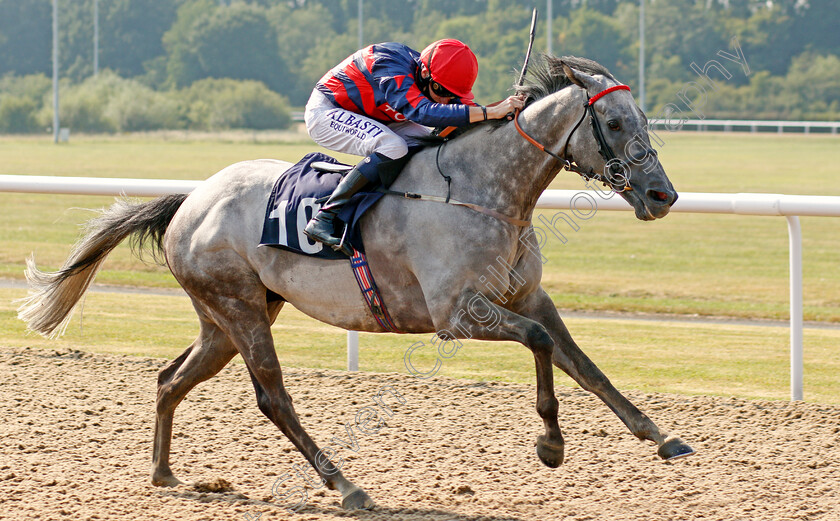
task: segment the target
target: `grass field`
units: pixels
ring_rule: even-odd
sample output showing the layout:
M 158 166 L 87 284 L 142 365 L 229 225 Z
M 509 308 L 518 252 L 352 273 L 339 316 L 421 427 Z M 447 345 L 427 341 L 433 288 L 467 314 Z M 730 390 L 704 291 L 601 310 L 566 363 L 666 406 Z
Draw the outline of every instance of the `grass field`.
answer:
M 559 307 L 572 309 L 638 311 L 782 319 L 788 316 L 787 230 L 784 219 L 772 217 L 684 214 L 674 214 L 661 221 L 646 223 L 635 220 L 629 212 L 600 212 L 580 225 L 579 232 L 568 231 L 566 245 L 556 238 L 547 244 L 544 284 Z M 710 192 L 756 192 L 839 195 L 840 140 L 831 136 L 712 134 L 663 134 L 662 161 L 678 190 Z M 295 160 L 315 147 L 305 142 L 252 142 L 247 134 L 227 139 L 181 140 L 156 138 L 88 138 L 57 146 L 44 139 L 0 139 L 0 173 L 44 175 L 201 179 L 240 159 L 268 157 Z M 33 251 L 42 265 L 57 267 L 78 235 L 78 226 L 92 215 L 77 208 L 97 208 L 110 204 L 113 198 L 22 194 L 0 194 L 0 242 L 0 277 L 22 278 L 23 259 Z M 812 217 L 802 219 L 804 243 L 804 299 L 806 320 L 840 321 L 840 278 L 837 274 L 838 219 Z M 124 247 L 111 256 L 98 280 L 103 283 L 175 286 L 165 269 L 146 266 L 132 259 Z M 578 177 L 564 172 L 556 180 L 552 188 L 583 189 Z
M 736 396 L 760 399 L 787 399 L 789 395 L 789 331 L 784 327 L 652 322 L 629 319 L 613 320 L 573 318 L 565 320 L 578 343 L 619 388 L 673 393 Z M 23 333 L 21 322 L 15 318 L 13 299 L 26 295 L 24 290 L 0 289 L 0 346 L 78 349 L 91 352 L 176 357 L 192 342 L 199 329 L 188 297 L 91 293 L 85 298 L 82 321 L 77 313 L 63 338 L 54 341 Z M 346 368 L 346 332 L 315 321 L 287 305 L 272 330 L 281 362 L 285 366 L 338 369 Z M 439 374 L 459 378 L 535 383 L 533 355 L 523 346 L 515 343 L 470 341 L 452 358 L 443 361 Z M 826 403 L 840 403 L 840 360 L 837 356 L 840 329 L 805 329 L 805 400 Z M 407 349 L 418 340 L 430 345 L 430 335 L 387 335 L 362 333 L 360 337 L 360 370 L 407 373 L 403 358 Z M 431 370 L 435 364 L 432 349 L 419 349 L 412 354 L 412 362 L 419 370 Z M 557 370 L 555 378 L 558 385 L 575 386 L 574 382 Z
M 543 283 L 560 308 L 782 319 L 788 315 L 787 233 L 784 218 L 675 214 L 648 224 L 635 220 L 629 212 L 601 212 L 566 234 L 569 241 L 549 240 Z M 740 326 L 661 324 L 624 320 L 575 319 L 568 322 L 577 339 L 619 386 L 650 390 L 776 398 L 787 397 L 787 329 Z M 77 137 L 58 147 L 45 138 L 0 138 L 0 174 L 202 179 L 236 160 L 266 157 L 294 160 L 315 148 L 300 135 L 230 134 L 222 137 L 173 135 L 115 137 Z M 839 195 L 840 139 L 830 136 L 713 134 L 662 133 L 661 159 L 678 191 L 719 192 L 752 192 Z M 21 291 L 2 290 L 0 345 L 66 345 L 84 349 L 175 356 L 194 337 L 197 325 L 185 298 L 124 296 L 122 305 L 115 296 L 93 295 L 87 298 L 84 337 L 75 318 L 66 338 L 55 344 L 25 336 L 9 301 Z M 32 251 L 42 266 L 55 268 L 63 261 L 83 222 L 92 214 L 80 209 L 107 206 L 113 198 L 103 197 L 0 194 L 0 278 L 22 278 L 23 260 Z M 803 218 L 805 319 L 840 323 L 840 276 L 837 259 L 840 230 L 836 218 Z M 275 334 L 285 364 L 343 368 L 344 334 L 285 310 Z M 521 345 L 486 346 L 472 342 L 443 371 L 453 376 L 533 381 L 533 361 Z M 809 329 L 806 333 L 806 399 L 837 402 L 840 394 L 835 383 L 838 331 Z M 122 246 L 110 256 L 97 282 L 158 287 L 176 287 L 166 269 L 137 262 Z M 411 341 L 398 335 L 363 336 L 362 369 L 402 371 L 402 354 Z M 584 189 L 578 177 L 564 172 L 551 188 Z M 492 349 L 494 364 L 489 371 L 479 357 Z M 144 319 L 137 324 L 131 315 L 141 308 Z M 93 306 L 102 298 L 105 303 L 101 314 Z

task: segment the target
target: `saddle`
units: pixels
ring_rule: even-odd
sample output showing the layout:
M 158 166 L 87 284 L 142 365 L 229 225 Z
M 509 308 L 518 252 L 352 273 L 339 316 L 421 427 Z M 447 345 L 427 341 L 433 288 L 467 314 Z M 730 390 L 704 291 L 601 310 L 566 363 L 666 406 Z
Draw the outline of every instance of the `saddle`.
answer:
M 329 197 L 345 173 L 354 167 L 342 163 L 331 157 L 321 153 L 310 153 L 278 177 L 269 195 L 263 226 L 260 246 L 274 247 L 297 253 L 324 259 L 347 260 L 347 256 L 308 238 L 302 231 L 314 214 Z M 399 332 L 390 317 L 380 294 L 365 256 L 359 223 L 360 218 L 385 194 L 379 192 L 360 192 L 353 197 L 336 217 L 345 224 L 347 240 L 353 252 L 350 261 L 351 267 L 365 301 L 373 316 L 385 331 Z
M 335 162 L 335 163 L 323 161 L 315 161 L 311 163 L 311 167 L 316 170 L 327 173 L 339 173 L 343 174 L 351 170 L 352 170 L 353 166 L 351 165 Z
M 322 153 L 309 153 L 278 177 L 269 196 L 264 219 L 260 245 L 280 248 L 297 253 L 327 259 L 347 259 L 345 255 L 310 239 L 302 232 L 305 226 L 330 195 L 341 180 L 344 173 L 354 168 Z M 358 223 L 361 218 L 384 194 L 372 190 L 357 193 L 336 217 L 346 226 L 345 233 L 349 244 L 358 251 L 364 252 L 364 246 Z

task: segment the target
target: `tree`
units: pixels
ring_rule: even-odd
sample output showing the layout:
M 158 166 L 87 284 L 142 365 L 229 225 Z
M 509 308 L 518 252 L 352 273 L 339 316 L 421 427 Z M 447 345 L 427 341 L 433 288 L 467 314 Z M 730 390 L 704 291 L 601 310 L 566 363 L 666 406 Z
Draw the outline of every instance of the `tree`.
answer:
M 738 36 L 745 56 L 752 69 L 768 71 L 775 75 L 784 75 L 793 56 L 802 52 L 802 46 L 795 45 L 793 41 L 794 37 L 793 28 L 794 20 L 780 4 L 774 4 L 770 7 L 764 7 L 757 9 L 747 20 L 735 20 L 728 23 L 730 32 Z
M 37 73 L 50 73 L 51 67 L 52 32 L 51 25 L 51 0 L 0 0 L 0 76 L 10 73 L 21 75 Z
M 792 31 L 795 36 L 794 43 L 798 50 L 809 50 L 820 53 L 840 54 L 840 38 L 837 31 L 837 25 L 840 20 L 840 3 L 836 0 L 808 0 L 807 4 L 798 11 L 792 26 Z
M 559 54 L 570 54 L 590 58 L 602 64 L 612 73 L 618 77 L 631 77 L 633 72 L 631 65 L 635 62 L 629 30 L 621 25 L 617 20 L 601 13 L 584 7 L 573 11 L 570 20 L 559 29 L 559 45 L 555 52 Z
M 195 27 L 209 14 L 219 7 L 211 0 L 190 0 L 181 5 L 177 11 L 175 22 L 165 33 L 163 37 L 163 45 L 167 54 L 166 61 L 166 68 L 167 86 L 172 87 L 183 87 L 200 77 L 201 72 L 194 49 L 190 43 L 190 37 Z
M 805 113 L 812 113 L 806 117 L 813 118 L 815 113 L 825 112 L 830 110 L 836 113 L 840 108 L 840 58 L 835 55 L 820 55 L 810 52 L 806 52 L 793 59 L 789 70 L 786 79 L 790 97 L 801 100 L 798 107 Z
M 325 21 L 329 19 L 329 14 L 325 8 L 317 4 L 306 9 L 291 9 L 283 5 L 278 5 L 268 10 L 268 18 L 277 36 L 279 56 L 291 71 L 290 77 L 294 83 L 283 92 L 296 106 L 305 104 L 315 83 L 328 69 L 336 64 L 353 50 L 337 50 L 338 58 L 326 55 L 323 61 L 314 58 L 321 54 L 320 48 L 325 45 L 333 45 L 339 37 Z M 316 32 L 311 27 L 320 27 Z
M 702 66 L 708 60 L 713 58 L 720 49 L 728 49 L 729 39 L 723 36 L 724 27 L 719 22 L 714 11 L 705 8 L 706 1 L 666 0 L 657 0 L 646 12 L 646 47 L 648 51 L 648 63 L 664 60 L 672 56 L 678 56 L 684 67 L 683 77 L 666 79 L 673 80 L 688 80 L 694 75 L 688 66 L 692 62 L 697 62 Z
M 269 90 L 263 84 L 252 81 L 236 81 L 228 79 L 204 79 L 194 83 L 188 88 L 178 93 L 182 100 L 182 106 L 186 107 L 186 115 L 191 128 L 197 128 L 209 130 L 217 130 L 233 128 L 276 129 L 287 127 L 291 121 L 289 110 L 286 101 L 276 93 Z
M 174 23 L 178 6 L 184 0 L 100 0 L 100 66 L 113 70 L 125 77 L 137 76 L 146 72 L 146 63 L 165 53 L 162 38 L 167 29 Z
M 26 97 L 10 96 L 0 96 L 0 133 L 30 133 L 39 130 L 39 126 L 35 116 L 38 106 L 36 102 Z
M 265 10 L 244 4 L 234 4 L 229 7 L 219 8 L 193 30 L 190 41 L 194 47 L 203 77 L 249 79 L 261 81 L 273 90 L 282 93 L 294 86 L 294 82 L 290 80 L 285 64 L 279 54 L 276 32 L 267 19 Z
M 100 66 L 155 88 L 183 89 L 204 78 L 229 78 L 261 82 L 299 107 L 305 104 L 316 80 L 357 48 L 357 0 L 100 0 Z M 809 117 L 825 119 L 837 114 L 836 64 L 840 54 L 840 40 L 834 27 L 840 14 L 840 2 L 833 0 L 646 0 L 647 101 L 653 108 L 674 101 L 675 92 L 697 77 L 689 66 L 693 62 L 701 67 L 721 50 L 731 51 L 730 40 L 736 35 L 752 72 L 749 77 L 739 74 L 721 83 L 719 92 L 707 105 L 708 113 L 736 117 Z M 479 75 L 474 91 L 479 101 L 494 101 L 507 95 L 524 57 L 532 7 L 544 11 L 544 0 L 364 0 L 365 41 L 401 41 L 418 50 L 437 38 L 455 37 L 469 44 L 479 58 Z M 599 61 L 625 83 L 634 84 L 638 63 L 638 0 L 553 0 L 555 53 L 580 55 Z M 3 85 L 20 85 L 36 83 L 14 83 L 15 77 L 35 73 L 51 73 L 51 0 L 0 0 L 0 95 L 6 95 L 4 113 L 22 128 L 32 123 L 24 114 L 34 103 L 39 111 L 45 99 L 20 90 L 3 92 Z M 93 72 L 93 0 L 60 0 L 61 76 L 67 85 L 79 85 Z M 79 95 L 79 118 L 93 121 L 95 101 Z M 542 11 L 534 50 L 545 48 L 545 15 Z M 143 124 L 149 113 L 123 113 L 138 123 L 118 123 L 120 129 Z M 133 86 L 145 96 L 144 103 L 162 99 Z M 134 90 L 126 89 L 120 99 L 128 103 Z M 233 89 L 229 97 L 247 92 Z
M 263 82 L 271 89 L 281 93 L 293 90 L 295 81 L 290 77 L 285 62 L 279 53 L 276 31 L 269 21 L 266 10 L 255 5 L 237 3 L 230 6 L 213 6 L 209 0 L 200 0 L 182 6 L 178 13 L 178 21 L 164 37 L 164 43 L 170 55 L 168 68 L 171 85 L 184 86 L 202 78 L 224 78 L 251 79 Z

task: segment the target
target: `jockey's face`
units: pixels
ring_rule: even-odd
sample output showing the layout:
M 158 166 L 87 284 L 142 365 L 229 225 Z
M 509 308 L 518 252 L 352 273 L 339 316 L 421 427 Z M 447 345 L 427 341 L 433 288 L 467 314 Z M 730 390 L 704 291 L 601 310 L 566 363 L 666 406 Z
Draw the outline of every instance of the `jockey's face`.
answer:
M 436 103 L 447 104 L 451 102 L 455 98 L 451 97 L 446 97 L 437 95 L 432 89 L 428 89 L 428 93 L 430 98 Z
M 450 95 L 441 95 L 437 94 L 433 88 L 431 88 L 432 81 L 427 81 L 430 79 L 430 75 L 427 69 L 423 66 L 421 70 L 421 75 L 428 83 L 424 90 L 424 94 L 429 98 L 436 103 L 447 104 L 451 102 L 455 98 Z M 442 90 L 446 93 L 445 89 Z

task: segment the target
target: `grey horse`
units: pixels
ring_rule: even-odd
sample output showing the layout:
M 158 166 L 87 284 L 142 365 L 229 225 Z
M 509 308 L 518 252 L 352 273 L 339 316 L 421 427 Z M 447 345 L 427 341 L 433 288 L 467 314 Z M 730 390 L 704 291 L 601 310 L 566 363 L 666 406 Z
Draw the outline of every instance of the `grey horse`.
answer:
M 660 457 L 670 459 L 694 452 L 681 440 L 664 432 L 625 398 L 575 343 L 541 284 L 542 263 L 522 221 L 530 220 L 538 198 L 562 167 L 561 152 L 584 172 L 610 171 L 592 125 L 602 127 L 601 143 L 619 154 L 625 187 L 620 192 L 643 221 L 666 216 L 677 195 L 650 147 L 645 118 L 629 92 L 615 90 L 594 105 L 596 121 L 582 124 L 586 101 L 619 83 L 604 67 L 586 59 L 545 57 L 531 70 L 532 80 L 520 90 L 528 95 L 528 103 L 516 121 L 533 140 L 556 152 L 553 156 L 527 142 L 511 122 L 478 125 L 440 147 L 426 147 L 409 162 L 391 189 L 446 197 L 447 189 L 438 169 L 452 177 L 450 197 L 489 210 L 491 215 L 456 205 L 386 196 L 361 221 L 369 263 L 396 327 L 404 333 L 436 333 L 445 340 L 472 339 L 520 342 L 532 351 L 536 364 L 537 410 L 546 430 L 536 441 L 538 457 L 548 467 L 558 467 L 564 459 L 564 441 L 559 424 L 552 363 L 606 403 L 638 439 L 654 441 Z M 171 472 L 169 459 L 174 409 L 193 387 L 217 374 L 237 353 L 243 358 L 255 387 L 259 409 L 289 438 L 331 489 L 340 491 L 346 509 L 373 508 L 369 494 L 348 480 L 303 429 L 286 391 L 270 328 L 286 302 L 315 319 L 348 330 L 383 332 L 364 302 L 348 262 L 324 260 L 258 245 L 267 198 L 275 179 L 291 165 L 279 160 L 251 160 L 231 165 L 205 181 L 192 194 L 168 196 L 139 204 L 121 200 L 94 219 L 59 271 L 45 274 L 29 259 L 26 273 L 32 290 L 18 311 L 30 329 L 46 336 L 60 335 L 105 257 L 129 235 L 138 249 L 149 242 L 164 254 L 171 272 L 192 300 L 201 325 L 197 340 L 159 372 L 152 475 L 154 485 L 173 486 L 181 483 Z M 482 282 L 489 265 L 504 279 L 492 290 Z

